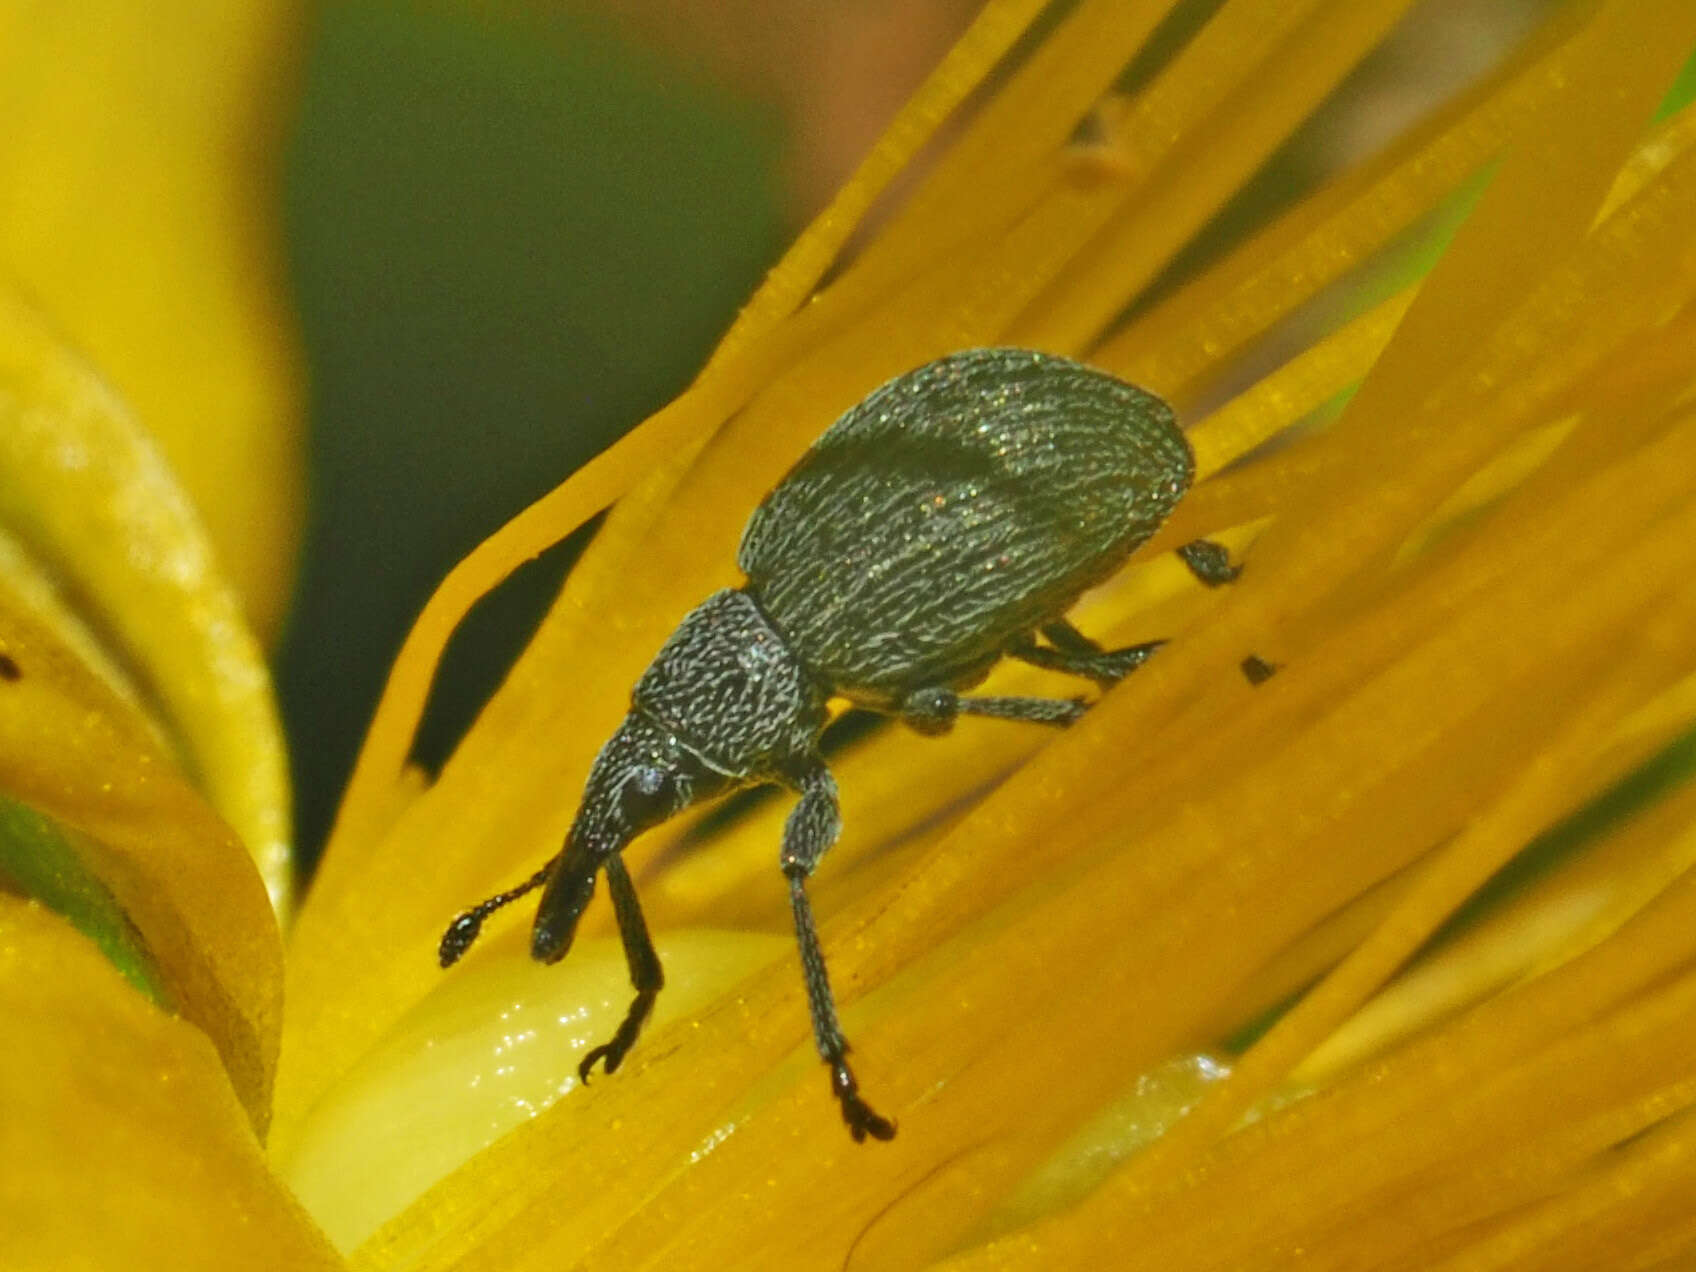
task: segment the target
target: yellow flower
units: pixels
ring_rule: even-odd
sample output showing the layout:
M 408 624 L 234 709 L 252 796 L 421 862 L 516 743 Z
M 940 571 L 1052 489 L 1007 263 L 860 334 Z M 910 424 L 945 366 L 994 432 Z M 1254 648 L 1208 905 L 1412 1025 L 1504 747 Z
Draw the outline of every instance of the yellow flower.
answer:
M 268 91 L 292 32 L 275 7 L 188 3 L 170 9 L 98 2 L 73 5 L 6 5 L 0 16 L 0 67 L 8 124 L 0 133 L 0 653 L 0 1117 L 0 1263 L 17 1268 L 332 1266 L 335 1254 L 268 1169 L 260 1139 L 269 1120 L 280 1023 L 282 953 L 275 913 L 291 902 L 287 770 L 263 655 L 248 623 L 267 631 L 282 613 L 299 509 L 296 366 L 277 291 L 268 194 L 251 167 L 282 118 Z
M 1391 145 L 1185 274 L 1161 273 L 1404 13 L 1405 3 L 1230 0 L 1144 77 L 1115 89 L 1168 6 L 1085 0 L 1027 39 L 1041 3 L 992 0 L 826 213 L 799 239 L 686 393 L 488 541 L 446 579 L 398 659 L 322 865 L 290 934 L 274 1101 L 268 1101 L 276 967 L 251 868 L 214 915 L 202 860 L 156 868 L 89 792 L 109 772 L 150 832 L 206 818 L 125 701 L 20 601 L 0 604 L 23 676 L 0 685 L 0 789 L 134 921 L 139 979 L 178 1014 L 145 1003 L 56 920 L 13 900 L 0 911 L 0 1009 L 25 1018 L 7 1036 L 43 1039 L 18 1142 L 31 1150 L 125 1131 L 87 1188 L 99 1201 L 174 1153 L 220 1163 L 181 1204 L 216 1212 L 227 1189 L 291 1267 L 334 1261 L 315 1222 L 358 1268 L 896 1267 L 1673 1266 L 1692 1251 L 1696 862 L 1689 736 L 1696 711 L 1696 111 L 1655 112 L 1696 40 L 1696 10 L 1670 0 L 1570 5 L 1547 19 L 1498 69 Z M 447 976 L 432 958 L 445 919 L 552 856 L 589 763 L 647 658 L 688 607 L 734 577 L 735 540 L 749 509 L 836 414 L 890 375 L 953 349 L 1005 342 L 1078 355 L 1170 397 L 1188 423 L 1203 478 L 1140 562 L 1078 607 L 1080 627 L 1115 643 L 1167 635 L 1172 644 L 1063 735 L 982 721 L 938 742 L 883 728 L 839 751 L 845 835 L 818 875 L 814 898 L 863 1088 L 901 1127 L 890 1145 L 849 1142 L 812 1051 L 775 855 L 783 801 L 744 803 L 651 833 L 628 854 L 672 984 L 624 1068 L 579 1090 L 576 1059 L 614 1027 L 628 997 L 619 945 L 599 907 L 563 965 L 534 967 L 513 917 Z M 436 657 L 458 618 L 499 578 L 609 504 L 613 509 L 537 636 L 439 775 L 405 765 Z M 1377 268 L 1483 171 L 1489 181 L 1430 272 L 1412 280 Z M 935 164 L 857 255 L 843 245 L 883 190 L 957 117 Z M 1206 533 L 1245 562 L 1236 585 L 1204 592 L 1162 551 Z M 27 1211 L 61 1215 L 82 1202 L 69 1174 Z M 1004 668 L 990 685 L 1015 692 L 1041 674 Z M 1278 668 L 1258 686 L 1241 673 L 1250 655 Z M 166 1263 L 141 1240 L 128 1264 Z

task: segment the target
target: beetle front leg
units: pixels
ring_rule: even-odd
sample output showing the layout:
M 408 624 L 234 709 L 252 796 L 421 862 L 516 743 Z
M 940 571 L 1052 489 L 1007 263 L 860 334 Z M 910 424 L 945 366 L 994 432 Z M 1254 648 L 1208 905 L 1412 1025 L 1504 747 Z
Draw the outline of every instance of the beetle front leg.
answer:
M 614 1073 L 636 1040 L 664 983 L 663 969 L 650 938 L 634 887 L 620 856 L 616 853 L 606 858 L 603 865 L 612 898 L 632 984 L 637 993 L 612 1040 L 589 1051 L 579 1066 L 579 1079 L 586 1085 L 594 1063 L 604 1060 L 605 1073 Z
M 839 833 L 840 819 L 835 782 L 821 762 L 802 775 L 798 784 L 802 797 L 786 821 L 781 860 L 783 872 L 788 881 L 796 931 L 817 1050 L 831 1071 L 832 1088 L 854 1141 L 861 1143 L 868 1134 L 881 1141 L 894 1137 L 896 1125 L 876 1113 L 859 1095 L 857 1083 L 846 1059 L 849 1047 L 840 1027 L 824 959 L 804 884 Z

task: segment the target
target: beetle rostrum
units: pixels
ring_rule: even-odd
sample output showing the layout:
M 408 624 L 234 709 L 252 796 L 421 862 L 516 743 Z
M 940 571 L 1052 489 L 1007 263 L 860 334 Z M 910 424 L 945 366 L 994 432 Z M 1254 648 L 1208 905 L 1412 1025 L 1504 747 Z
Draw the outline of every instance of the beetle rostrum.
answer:
M 564 957 L 601 872 L 610 891 L 636 997 L 613 1038 L 585 1055 L 578 1070 L 584 1082 L 597 1061 L 613 1073 L 631 1048 L 663 984 L 663 972 L 620 852 L 635 836 L 696 803 L 748 785 L 779 784 L 800 796 L 787 820 L 781 846 L 815 1041 L 853 1139 L 891 1139 L 896 1128 L 863 1100 L 850 1067 L 805 884 L 840 831 L 837 793 L 818 746 L 833 697 L 896 717 L 924 734 L 946 733 L 961 714 L 1066 726 L 1086 710 L 1078 698 L 969 696 L 1003 656 L 1109 686 L 1146 660 L 1162 641 L 1106 651 L 1062 617 L 1082 592 L 1110 576 L 1161 525 L 1193 479 L 1193 456 L 1166 403 L 1152 394 L 1071 360 L 1023 349 L 967 350 L 927 364 L 887 382 L 839 418 L 765 498 L 744 529 L 738 560 L 747 582 L 709 597 L 684 618 L 634 687 L 629 714 L 597 756 L 564 849 L 530 879 L 458 916 L 439 944 L 443 968 L 462 957 L 488 914 L 537 888 L 543 889 L 532 933 L 532 955 L 548 963 Z M 1237 572 L 1217 545 L 1198 541 L 1179 552 L 1203 583 L 1222 584 Z

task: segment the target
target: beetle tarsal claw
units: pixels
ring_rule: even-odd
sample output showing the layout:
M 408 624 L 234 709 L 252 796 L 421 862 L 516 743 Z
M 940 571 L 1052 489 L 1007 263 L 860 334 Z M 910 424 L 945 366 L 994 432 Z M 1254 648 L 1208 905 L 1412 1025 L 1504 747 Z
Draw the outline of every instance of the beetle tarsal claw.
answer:
M 832 1064 L 832 1087 L 840 1105 L 843 1117 L 856 1143 L 863 1142 L 867 1135 L 882 1142 L 892 1140 L 896 1133 L 896 1125 L 875 1112 L 859 1094 L 856 1080 L 845 1062 L 837 1061 Z
M 897 1132 L 894 1123 L 880 1116 L 857 1096 L 843 1104 L 843 1114 L 855 1143 L 863 1142 L 868 1134 L 875 1139 L 886 1142 L 892 1140 Z
M 591 1048 L 579 1065 L 579 1077 L 584 1086 L 588 1084 L 589 1075 L 597 1062 L 602 1063 L 604 1072 L 609 1075 L 617 1071 L 634 1041 L 634 1035 L 626 1041 L 622 1031 L 611 1042 Z

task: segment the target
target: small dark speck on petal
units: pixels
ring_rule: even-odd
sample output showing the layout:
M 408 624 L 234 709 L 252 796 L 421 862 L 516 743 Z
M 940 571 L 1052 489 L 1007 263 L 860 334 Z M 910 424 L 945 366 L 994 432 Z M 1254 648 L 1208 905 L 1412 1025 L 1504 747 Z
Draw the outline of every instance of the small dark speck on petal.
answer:
M 22 678 L 22 670 L 14 659 L 4 652 L 0 652 L 0 681 L 14 682 Z

